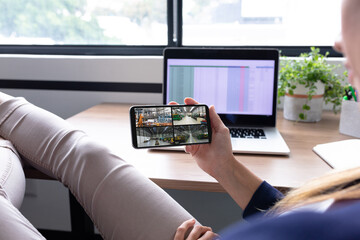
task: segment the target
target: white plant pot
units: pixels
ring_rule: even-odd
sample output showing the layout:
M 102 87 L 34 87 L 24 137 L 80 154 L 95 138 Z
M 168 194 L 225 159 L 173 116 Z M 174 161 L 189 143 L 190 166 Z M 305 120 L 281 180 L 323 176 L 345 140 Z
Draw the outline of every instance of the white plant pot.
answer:
M 298 85 L 294 91 L 294 95 L 286 94 L 284 98 L 284 118 L 289 120 L 296 121 L 313 122 L 317 122 L 321 120 L 322 111 L 323 107 L 323 97 L 325 89 L 325 85 L 321 82 L 319 82 L 314 85 L 318 88 L 312 99 L 306 104 L 310 106 L 310 111 L 301 109 L 307 100 L 307 96 L 308 88 L 305 88 L 304 85 Z M 299 116 L 300 113 L 305 113 L 307 117 L 305 120 L 300 119 Z

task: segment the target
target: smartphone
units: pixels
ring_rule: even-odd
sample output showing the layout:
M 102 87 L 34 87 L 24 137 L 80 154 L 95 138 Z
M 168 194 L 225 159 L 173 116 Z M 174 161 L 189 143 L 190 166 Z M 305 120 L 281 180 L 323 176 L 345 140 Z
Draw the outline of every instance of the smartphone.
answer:
M 130 116 L 132 143 L 134 148 L 146 148 L 163 147 L 185 145 L 202 144 L 211 143 L 211 128 L 209 116 L 209 110 L 207 105 L 200 104 L 198 105 L 173 105 L 151 106 L 132 106 L 130 109 Z

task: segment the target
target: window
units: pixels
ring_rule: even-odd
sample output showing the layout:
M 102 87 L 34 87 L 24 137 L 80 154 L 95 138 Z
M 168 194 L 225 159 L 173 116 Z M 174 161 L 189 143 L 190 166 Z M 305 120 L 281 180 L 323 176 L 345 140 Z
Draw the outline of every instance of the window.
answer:
M 325 46 L 324 50 L 330 50 L 337 35 L 340 31 L 340 0 L 219 0 L 86 0 L 0 0 L 0 53 L 35 53 L 58 54 L 141 55 L 161 55 L 164 47 L 169 46 L 200 46 L 223 47 L 254 46 L 277 47 L 283 50 L 292 49 L 290 54 L 283 53 L 287 55 L 297 55 L 303 51 L 308 51 L 310 46 Z
M 333 43 L 340 31 L 340 4 L 341 0 L 268 0 L 225 0 L 221 1 L 213 0 L 187 0 L 183 2 L 183 45 L 210 46 L 235 46 L 240 45 L 253 46 L 332 46 Z
M 157 45 L 167 45 L 167 10 L 166 2 L 158 0 L 104 0 L 100 1 L 96 0 L 2 0 L 0 3 L 0 44 L 41 45 Z

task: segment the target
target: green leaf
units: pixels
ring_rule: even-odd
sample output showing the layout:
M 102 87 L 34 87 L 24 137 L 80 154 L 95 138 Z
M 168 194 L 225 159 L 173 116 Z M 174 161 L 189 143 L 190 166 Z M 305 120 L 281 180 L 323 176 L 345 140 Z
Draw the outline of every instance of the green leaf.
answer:
M 302 110 L 306 110 L 309 111 L 310 110 L 310 106 L 306 104 L 304 104 L 302 108 L 304 109 Z

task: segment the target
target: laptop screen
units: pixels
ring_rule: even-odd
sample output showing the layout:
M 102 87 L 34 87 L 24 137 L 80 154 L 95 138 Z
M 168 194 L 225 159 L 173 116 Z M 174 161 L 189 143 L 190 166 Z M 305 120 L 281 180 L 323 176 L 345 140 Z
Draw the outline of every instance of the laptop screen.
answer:
M 193 98 L 202 103 L 216 106 L 217 113 L 224 114 L 270 115 L 272 111 L 275 60 L 246 60 L 206 59 L 167 59 L 167 102 L 172 101 L 183 102 L 184 96 Z
M 227 126 L 250 125 L 275 126 L 276 116 L 277 81 L 279 54 L 276 49 L 227 49 L 205 48 L 168 48 L 164 50 L 164 73 L 163 96 L 163 103 L 166 104 L 171 101 L 175 101 L 182 104 L 185 97 L 191 97 L 204 104 L 210 105 L 214 105 L 217 112 Z

